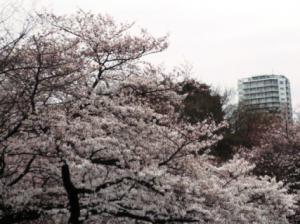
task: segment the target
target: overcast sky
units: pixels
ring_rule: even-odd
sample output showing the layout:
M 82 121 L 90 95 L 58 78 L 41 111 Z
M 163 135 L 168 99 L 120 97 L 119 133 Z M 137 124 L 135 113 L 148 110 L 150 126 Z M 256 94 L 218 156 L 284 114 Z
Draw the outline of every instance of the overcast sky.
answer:
M 23 0 L 27 8 L 45 8 L 60 14 L 71 13 L 80 8 L 98 13 L 110 14 L 118 21 L 136 22 L 136 26 L 145 28 L 154 35 L 170 34 L 170 46 L 167 51 L 157 56 L 157 62 L 163 62 L 168 67 L 184 63 L 186 61 L 192 64 L 194 68 L 194 76 L 207 83 L 219 87 L 236 88 L 238 78 L 262 74 L 283 74 L 290 79 L 292 87 L 293 104 L 299 111 L 300 100 L 300 0 L 150 0 L 54 0 Z

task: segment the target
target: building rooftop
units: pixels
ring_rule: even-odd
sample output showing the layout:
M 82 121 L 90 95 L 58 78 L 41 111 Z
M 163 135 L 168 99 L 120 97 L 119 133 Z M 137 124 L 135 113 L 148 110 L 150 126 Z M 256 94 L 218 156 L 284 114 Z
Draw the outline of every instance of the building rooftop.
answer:
M 269 74 L 266 74 L 262 75 L 257 75 L 249 77 L 239 79 L 240 83 L 242 80 L 242 82 L 247 81 L 258 81 L 268 79 L 275 78 L 273 79 L 283 78 L 287 80 L 288 80 L 286 76 L 282 75 Z

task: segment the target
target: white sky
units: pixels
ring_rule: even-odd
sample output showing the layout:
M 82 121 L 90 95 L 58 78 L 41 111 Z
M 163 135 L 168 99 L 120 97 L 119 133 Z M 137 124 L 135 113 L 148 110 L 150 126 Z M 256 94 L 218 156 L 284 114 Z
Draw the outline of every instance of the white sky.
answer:
M 156 62 L 163 62 L 168 68 L 188 61 L 194 68 L 194 76 L 203 81 L 217 87 L 236 88 L 238 78 L 261 74 L 284 74 L 290 79 L 292 87 L 292 97 L 294 108 L 299 110 L 300 102 L 300 66 L 300 0 L 294 0 L 162 0 L 58 0 L 23 0 L 26 7 L 35 9 L 44 8 L 60 14 L 72 13 L 78 9 L 90 10 L 96 13 L 110 14 L 118 21 L 122 22 L 126 21 L 130 22 L 135 21 L 137 26 L 145 28 L 154 35 L 170 34 L 170 47 L 163 53 L 157 56 Z

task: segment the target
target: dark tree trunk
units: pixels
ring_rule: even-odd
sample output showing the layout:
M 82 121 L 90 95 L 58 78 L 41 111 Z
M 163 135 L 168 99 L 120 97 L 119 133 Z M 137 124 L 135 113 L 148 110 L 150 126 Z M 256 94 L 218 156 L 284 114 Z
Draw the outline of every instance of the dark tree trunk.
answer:
M 78 195 L 78 191 L 74 186 L 71 180 L 69 168 L 69 167 L 66 162 L 62 167 L 62 176 L 64 187 L 68 195 L 70 209 L 70 214 L 69 223 L 74 224 L 79 224 L 80 210 L 79 199 Z

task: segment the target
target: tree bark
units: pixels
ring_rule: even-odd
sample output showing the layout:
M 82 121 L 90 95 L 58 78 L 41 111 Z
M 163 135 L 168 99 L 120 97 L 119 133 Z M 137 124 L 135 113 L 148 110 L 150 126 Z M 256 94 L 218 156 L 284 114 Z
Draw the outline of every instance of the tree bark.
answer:
M 79 202 L 78 191 L 73 184 L 71 180 L 70 174 L 69 167 L 66 162 L 65 163 L 62 167 L 62 176 L 64 187 L 68 195 L 70 209 L 70 214 L 69 223 L 72 224 L 80 224 L 79 220 L 80 214 L 80 207 Z

